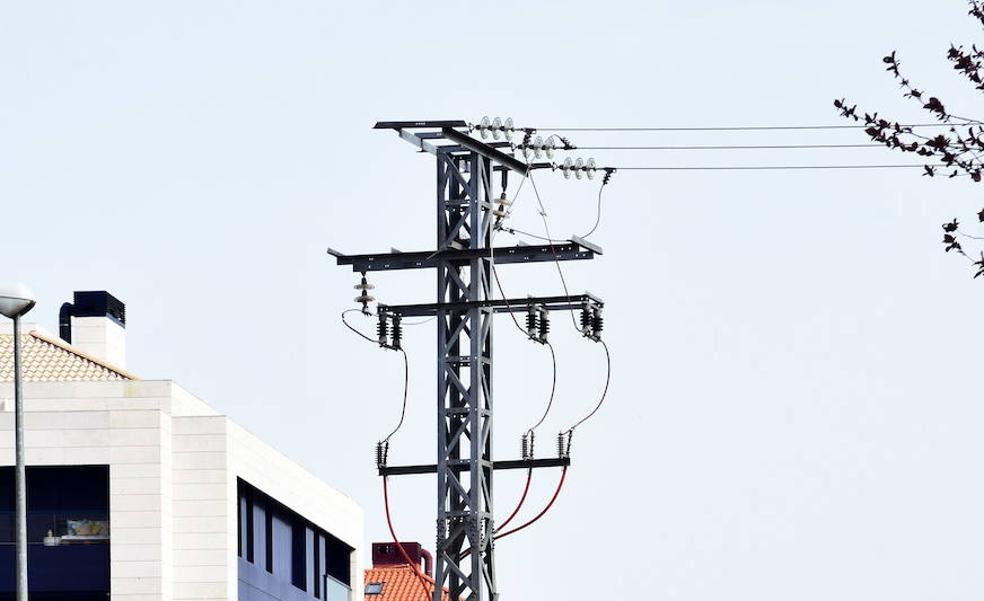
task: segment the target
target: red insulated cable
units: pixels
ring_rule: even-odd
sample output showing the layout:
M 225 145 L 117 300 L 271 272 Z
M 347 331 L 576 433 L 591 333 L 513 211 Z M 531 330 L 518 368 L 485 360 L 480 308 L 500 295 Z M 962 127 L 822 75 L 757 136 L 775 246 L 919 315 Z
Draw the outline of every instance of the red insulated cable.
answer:
M 425 599 L 431 599 L 431 591 L 426 580 L 419 567 L 412 561 L 397 537 L 392 523 L 388 495 L 388 478 L 384 475 L 383 480 L 384 504 L 387 522 L 390 533 L 402 557 L 413 570 L 425 593 Z
M 521 497 L 515 509 L 505 521 L 501 525 L 496 528 L 496 531 L 502 530 L 513 520 L 520 510 L 526 499 L 531 485 L 531 481 L 533 472 L 533 468 L 529 468 L 526 483 Z
M 562 474 L 556 489 L 552 497 L 549 502 L 540 513 L 530 520 L 521 525 L 502 534 L 497 534 L 495 537 L 496 540 L 500 540 L 531 525 L 540 519 L 544 515 L 545 515 L 555 502 L 563 486 L 566 477 L 567 467 L 566 465 L 563 469 Z
M 540 513 L 525 523 L 502 534 L 495 534 L 495 540 L 497 541 L 509 535 L 524 529 L 537 521 L 547 513 L 557 499 L 562 488 L 566 477 L 567 465 L 562 469 L 562 474 L 557 487 L 552 497 L 549 502 Z M 470 554 L 470 550 L 463 552 L 459 559 L 463 559 Z

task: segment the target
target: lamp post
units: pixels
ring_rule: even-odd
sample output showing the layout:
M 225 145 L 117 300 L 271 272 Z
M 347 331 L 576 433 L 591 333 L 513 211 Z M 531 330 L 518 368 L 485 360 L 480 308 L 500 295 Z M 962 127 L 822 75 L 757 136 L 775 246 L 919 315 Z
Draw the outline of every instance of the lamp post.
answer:
M 24 421 L 23 394 L 21 376 L 21 355 L 20 318 L 32 309 L 36 302 L 28 286 L 18 283 L 0 283 L 0 314 L 13 320 L 14 356 L 15 424 L 15 448 L 16 466 L 15 470 L 16 512 L 16 601 L 28 601 L 26 483 L 24 437 Z

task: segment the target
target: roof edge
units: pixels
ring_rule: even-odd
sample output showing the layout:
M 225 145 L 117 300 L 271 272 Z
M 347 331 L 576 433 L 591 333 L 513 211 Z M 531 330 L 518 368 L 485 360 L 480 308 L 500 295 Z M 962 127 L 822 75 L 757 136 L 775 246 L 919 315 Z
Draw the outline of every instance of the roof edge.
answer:
M 102 359 L 81 351 L 75 348 L 61 340 L 47 335 L 37 330 L 30 330 L 30 335 L 39 340 L 53 345 L 111 371 L 127 379 L 136 381 L 141 379 L 139 377 L 123 369 L 110 364 Z

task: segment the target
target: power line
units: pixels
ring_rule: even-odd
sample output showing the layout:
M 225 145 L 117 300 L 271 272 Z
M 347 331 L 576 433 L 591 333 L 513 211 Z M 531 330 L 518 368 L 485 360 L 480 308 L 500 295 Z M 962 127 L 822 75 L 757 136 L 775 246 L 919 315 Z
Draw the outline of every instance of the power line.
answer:
M 363 313 L 361 309 L 347 309 L 341 313 L 341 319 L 344 325 L 350 330 L 364 339 L 373 344 L 377 346 L 378 341 L 365 334 L 353 326 L 346 320 L 345 316 L 350 313 L 355 312 Z
M 682 151 L 695 150 L 699 151 L 710 150 L 788 150 L 811 149 L 837 149 L 860 148 L 886 148 L 885 144 L 873 143 L 858 143 L 854 144 L 807 144 L 751 145 L 713 145 L 679 146 L 577 146 L 577 150 L 643 150 L 666 151 Z
M 739 166 L 623 166 L 612 167 L 620 171 L 719 171 L 742 170 L 827 170 L 850 169 L 878 169 L 944 167 L 940 164 L 931 165 L 917 164 L 867 164 L 853 165 L 761 165 Z
M 404 375 L 402 405 L 399 421 L 396 426 L 383 440 L 379 445 L 383 445 L 384 453 L 388 452 L 388 447 L 389 441 L 402 427 L 405 420 L 408 398 L 409 372 L 408 357 L 406 351 L 402 348 L 396 348 L 402 354 L 404 367 Z M 365 334 L 355 327 L 350 324 L 346 319 L 346 315 L 353 312 L 363 313 L 364 315 L 369 316 L 359 309 L 349 309 L 341 312 L 341 320 L 346 327 L 353 332 L 374 345 L 379 345 L 378 341 Z
M 598 342 L 602 344 L 605 352 L 606 362 L 606 376 L 603 391 L 598 402 L 592 410 L 567 430 L 569 436 L 568 443 L 569 444 L 575 429 L 579 426 L 593 417 L 605 402 L 610 385 L 611 379 L 611 355 L 607 345 L 603 340 L 599 339 Z
M 387 445 L 387 450 L 389 441 L 402 427 L 404 423 L 406 414 L 408 395 L 409 373 L 408 359 L 406 351 L 401 347 L 399 350 L 403 357 L 404 369 L 404 384 L 402 405 L 399 422 L 391 432 L 383 439 L 383 443 Z
M 713 126 L 661 127 L 534 127 L 538 131 L 559 131 L 600 132 L 690 132 L 713 131 L 793 131 L 816 130 L 863 129 L 871 126 L 865 124 L 845 124 L 841 125 L 790 125 L 782 126 L 764 125 L 742 126 Z M 901 127 L 911 128 L 920 127 L 939 127 L 948 128 L 958 126 L 950 123 L 918 123 L 916 124 L 900 124 Z M 982 125 L 981 121 L 971 121 L 960 125 Z
M 595 232 L 600 224 L 602 213 L 602 194 L 608 182 L 607 176 L 599 188 L 597 200 L 597 210 L 596 221 L 589 231 L 581 236 L 580 237 L 585 240 Z

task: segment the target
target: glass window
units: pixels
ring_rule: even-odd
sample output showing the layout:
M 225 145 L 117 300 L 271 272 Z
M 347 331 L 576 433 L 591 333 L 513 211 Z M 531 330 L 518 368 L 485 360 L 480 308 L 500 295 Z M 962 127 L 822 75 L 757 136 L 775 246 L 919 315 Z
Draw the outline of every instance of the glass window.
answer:
M 295 519 L 291 525 L 291 581 L 294 586 L 302 590 L 308 590 L 307 573 L 307 548 L 306 529 L 303 522 L 299 519 Z
M 329 601 L 348 601 L 351 594 L 351 560 L 353 549 L 292 510 L 243 480 L 239 480 L 239 519 L 241 556 L 239 580 L 252 587 L 267 586 L 271 573 L 276 581 L 290 584 L 307 593 L 308 598 Z

